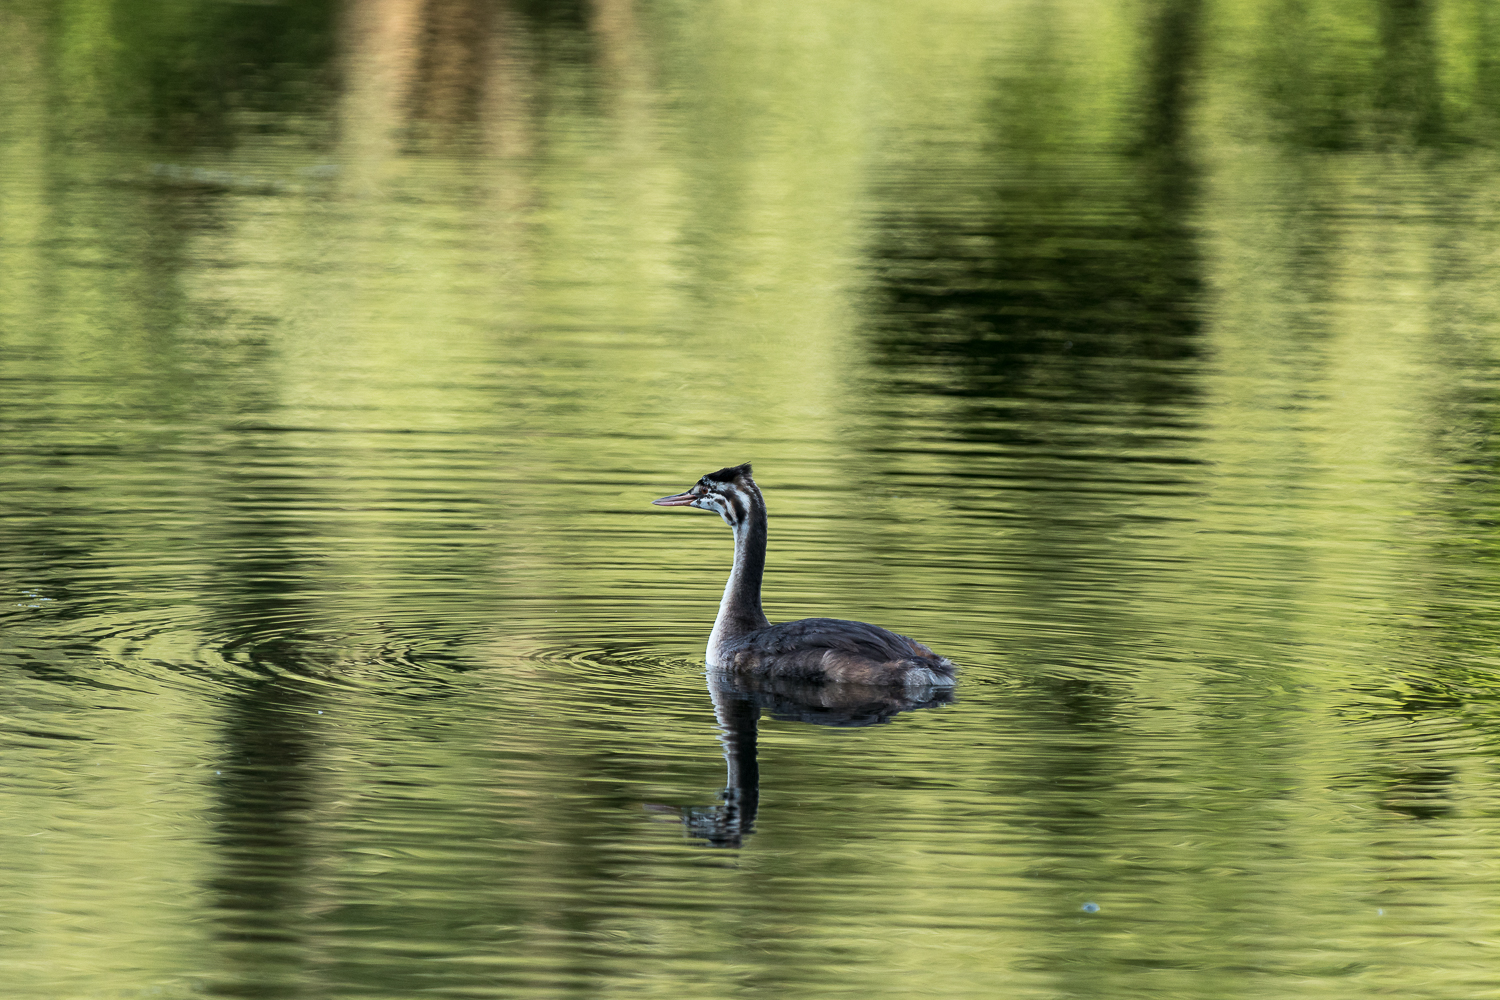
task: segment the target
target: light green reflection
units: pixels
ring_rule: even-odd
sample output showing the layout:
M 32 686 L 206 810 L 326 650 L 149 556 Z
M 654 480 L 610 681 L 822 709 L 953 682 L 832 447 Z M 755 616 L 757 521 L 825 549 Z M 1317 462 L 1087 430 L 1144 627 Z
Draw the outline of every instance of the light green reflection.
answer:
M 1482 3 L 1099 3 L 430 5 L 384 0 L 346 5 L 17 3 L 0 15 L 0 348 L 4 359 L 3 828 L 1 977 L 22 995 L 505 996 L 1287 996 L 1473 996 L 1489 988 L 1494 630 L 1492 395 L 1496 317 L 1493 16 Z M 695 844 L 676 814 L 710 806 L 726 778 L 698 659 L 729 557 L 721 525 L 664 521 L 646 502 L 714 467 L 752 459 L 773 509 L 768 608 L 774 618 L 833 613 L 906 630 L 965 666 L 957 704 L 860 730 L 762 720 L 757 827 L 737 853 Z

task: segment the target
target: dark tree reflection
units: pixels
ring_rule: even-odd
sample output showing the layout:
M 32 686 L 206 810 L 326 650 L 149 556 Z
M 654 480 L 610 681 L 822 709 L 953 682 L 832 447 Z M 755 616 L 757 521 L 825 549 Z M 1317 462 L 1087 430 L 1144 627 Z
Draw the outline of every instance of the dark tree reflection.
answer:
M 1344 151 L 1374 148 L 1435 146 L 1458 140 L 1491 145 L 1500 89 L 1496 88 L 1495 32 L 1499 22 L 1491 5 L 1479 4 L 1457 18 L 1468 21 L 1465 32 L 1442 31 L 1439 22 L 1439 6 L 1430 0 L 1377 0 L 1364 9 L 1331 13 L 1326 6 L 1301 0 L 1282 0 L 1271 12 L 1257 80 L 1291 144 L 1305 149 Z M 1473 89 L 1461 97 L 1450 89 L 1445 100 L 1442 65 L 1472 71 Z
M 1195 226 L 1200 172 L 1192 122 L 1203 6 L 1198 0 L 1170 0 L 1146 20 L 1142 90 L 1117 108 L 1117 131 L 1070 129 L 1073 96 L 1056 59 L 1038 59 L 1034 70 L 997 81 L 985 160 L 952 180 L 961 190 L 930 192 L 931 179 L 915 167 L 887 195 L 891 204 L 968 204 L 968 211 L 893 208 L 883 217 L 875 265 L 880 311 L 873 321 L 877 364 L 895 400 L 884 450 L 895 466 L 904 452 L 928 452 L 911 474 L 925 482 L 944 469 L 942 501 L 954 515 L 1004 521 L 981 549 L 947 553 L 956 587 L 981 589 L 1013 616 L 1048 623 L 1068 615 L 1072 628 L 1049 630 L 1047 661 L 1033 669 L 1064 679 L 1046 686 L 1066 737 L 1033 777 L 1039 789 L 1074 783 L 1107 788 L 1125 755 L 1115 744 L 1116 686 L 1076 680 L 1087 671 L 1114 670 L 1140 636 L 1157 628 L 1143 593 L 1152 574 L 1171 574 L 1148 535 L 1134 552 L 1124 521 L 1154 516 L 1141 494 L 1199 490 L 1188 448 L 1203 359 L 1203 260 Z M 1100 822 L 1087 806 L 1039 824 L 1066 855 L 1085 826 Z M 998 632 L 994 652 L 1012 670 L 1028 669 Z M 1131 566 L 1130 574 L 1106 575 L 1097 566 Z
M 223 956 L 222 975 L 212 989 L 218 995 L 296 997 L 309 992 L 306 976 L 310 854 L 307 817 L 319 804 L 314 775 L 321 744 L 309 734 L 296 708 L 296 697 L 272 681 L 260 682 L 231 700 L 224 727 L 224 752 L 214 826 L 220 869 L 210 885 L 218 918 L 216 934 Z
M 1001 413 L 1023 417 L 1027 403 L 1127 404 L 1135 409 L 1185 404 L 1195 396 L 1189 365 L 1198 356 L 1200 260 L 1189 218 L 1196 186 L 1187 125 L 1191 74 L 1196 59 L 1199 4 L 1194 0 L 1169 4 L 1154 21 L 1153 56 L 1135 137 L 1123 149 L 1091 146 L 1080 137 L 1058 136 L 1049 119 L 1057 114 L 1057 81 L 1038 76 L 1004 79 L 995 103 L 989 175 L 961 178 L 974 188 L 974 209 L 966 213 L 895 209 L 884 216 L 876 264 L 883 306 L 877 338 L 878 357 L 898 389 L 965 397 L 975 421 Z M 895 189 L 891 201 L 921 201 Z
M 1436 46 L 1433 3 L 1429 0 L 1383 0 L 1380 27 L 1382 56 L 1378 68 L 1377 105 L 1382 115 L 1384 130 L 1388 139 L 1406 139 L 1418 145 L 1433 144 L 1441 140 L 1443 131 L 1441 90 L 1438 78 L 1439 53 Z
M 294 477 L 266 473 L 256 460 L 265 454 L 245 441 L 228 477 L 235 499 L 222 527 L 236 556 L 223 562 L 221 625 L 234 633 L 224 642 L 223 651 L 246 662 L 259 677 L 236 688 L 226 699 L 213 826 L 219 869 L 211 883 L 224 971 L 213 991 L 221 995 L 294 997 L 314 992 L 308 981 L 309 946 L 306 939 L 314 905 L 309 883 L 315 863 L 310 821 L 322 802 L 317 762 L 326 748 L 308 721 L 321 697 L 295 679 L 312 668 L 301 651 L 302 630 L 309 616 L 308 567 L 316 561 L 308 546 L 309 529 L 293 513 L 307 500 L 308 485 Z

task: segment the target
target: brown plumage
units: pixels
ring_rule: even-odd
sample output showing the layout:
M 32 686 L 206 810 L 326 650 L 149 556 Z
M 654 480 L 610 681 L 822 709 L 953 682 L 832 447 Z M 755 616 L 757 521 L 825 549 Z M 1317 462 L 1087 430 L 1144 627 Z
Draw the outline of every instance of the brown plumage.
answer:
M 708 474 L 687 492 L 652 501 L 660 506 L 690 506 L 718 512 L 735 533 L 735 558 L 705 656 L 710 667 L 751 677 L 781 677 L 816 682 L 852 683 L 872 686 L 951 687 L 955 682 L 955 665 L 919 642 L 867 623 L 827 618 L 812 618 L 772 625 L 762 611 L 760 591 L 765 559 L 767 521 L 764 501 L 747 463 Z

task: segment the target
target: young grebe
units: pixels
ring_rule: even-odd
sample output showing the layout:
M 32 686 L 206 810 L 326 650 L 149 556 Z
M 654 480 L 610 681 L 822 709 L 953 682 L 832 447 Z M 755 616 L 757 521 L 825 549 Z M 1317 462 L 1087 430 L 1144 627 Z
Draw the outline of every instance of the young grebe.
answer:
M 876 686 L 951 687 L 955 684 L 955 664 L 918 642 L 870 624 L 829 618 L 812 618 L 772 625 L 762 612 L 761 589 L 767 538 L 767 516 L 763 498 L 746 464 L 709 473 L 687 492 L 652 501 L 658 506 L 690 506 L 718 512 L 734 532 L 735 548 L 733 564 L 706 652 L 708 667 L 754 677 L 783 677 L 820 682 L 841 682 Z

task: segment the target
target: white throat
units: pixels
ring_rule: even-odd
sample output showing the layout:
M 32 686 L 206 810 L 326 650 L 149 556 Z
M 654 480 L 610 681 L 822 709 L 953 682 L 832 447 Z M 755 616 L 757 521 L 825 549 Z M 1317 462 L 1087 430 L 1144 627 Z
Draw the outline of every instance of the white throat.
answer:
M 731 611 L 734 593 L 745 568 L 746 555 L 743 534 L 749 529 L 744 525 L 734 525 L 733 529 L 734 541 L 734 554 L 732 568 L 722 596 L 714 627 L 710 635 L 705 655 L 707 666 L 719 666 L 719 653 L 724 642 L 729 638 Z

